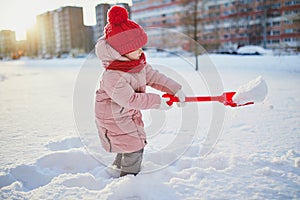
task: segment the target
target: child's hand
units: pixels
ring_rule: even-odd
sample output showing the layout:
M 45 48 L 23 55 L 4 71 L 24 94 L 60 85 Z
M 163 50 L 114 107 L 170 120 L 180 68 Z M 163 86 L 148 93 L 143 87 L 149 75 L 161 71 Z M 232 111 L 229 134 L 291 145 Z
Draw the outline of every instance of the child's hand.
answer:
M 186 96 L 182 90 L 178 90 L 176 94 L 174 95 L 181 101 L 177 103 L 176 103 L 178 107 L 184 107 L 186 105 L 185 98 Z
M 171 109 L 172 106 L 169 106 L 167 103 L 167 101 L 170 99 L 165 98 L 161 98 L 161 102 L 159 108 L 161 110 L 167 110 Z

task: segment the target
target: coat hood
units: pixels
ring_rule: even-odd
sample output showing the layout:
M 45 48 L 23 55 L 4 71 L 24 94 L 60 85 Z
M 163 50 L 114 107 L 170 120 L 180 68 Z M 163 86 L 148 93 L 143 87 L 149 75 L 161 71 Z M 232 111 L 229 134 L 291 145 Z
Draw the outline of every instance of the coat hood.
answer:
M 104 66 L 105 66 L 112 62 L 113 61 L 117 60 L 122 61 L 130 61 L 127 57 L 120 55 L 120 53 L 110 46 L 106 41 L 104 37 L 100 37 L 102 38 L 99 38 L 95 46 L 95 52 L 97 56 L 102 62 Z

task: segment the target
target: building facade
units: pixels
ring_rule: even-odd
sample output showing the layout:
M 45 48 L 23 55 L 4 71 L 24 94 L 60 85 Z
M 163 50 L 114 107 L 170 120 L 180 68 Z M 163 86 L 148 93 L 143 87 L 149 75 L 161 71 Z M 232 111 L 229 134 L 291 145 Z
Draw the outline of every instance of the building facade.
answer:
M 36 21 L 37 19 L 38 43 L 38 54 L 42 56 L 53 55 L 55 55 L 56 51 L 55 29 L 54 25 L 53 12 L 53 11 L 49 12 L 47 12 L 37 16 Z
M 112 7 L 114 5 L 118 5 L 122 6 L 127 9 L 127 10 L 129 14 L 129 18 L 131 18 L 131 10 L 130 6 L 126 3 L 109 4 L 105 3 L 103 4 L 99 4 L 95 7 L 96 15 L 96 24 L 94 28 L 94 42 L 96 43 L 97 40 L 102 36 L 103 36 L 103 32 L 104 28 L 107 23 L 107 13 L 111 6 Z
M 25 54 L 26 55 L 30 57 L 34 57 L 38 55 L 38 34 L 37 27 L 36 25 L 34 26 L 28 30 L 27 29 L 26 36 L 26 43 Z
M 203 17 L 200 25 L 201 29 L 199 36 L 203 45 L 209 49 L 215 49 L 220 48 L 227 49 L 234 48 L 245 45 L 258 45 L 272 49 L 289 49 L 300 50 L 300 0 L 257 0 L 253 1 L 247 0 L 232 1 L 224 0 L 222 1 L 208 1 L 204 6 L 200 12 Z
M 1 30 L 0 33 L 0 58 L 11 57 L 15 54 L 16 50 L 16 39 L 15 32 L 10 30 Z
M 235 49 L 239 46 L 246 45 L 259 45 L 268 48 L 279 49 L 277 48 L 300 50 L 300 0 L 202 0 L 198 0 L 197 13 L 197 34 L 198 42 L 208 50 L 227 49 Z M 164 43 L 166 47 L 176 48 L 170 44 L 168 46 L 163 40 L 171 40 L 170 31 L 166 34 L 164 28 L 181 32 L 192 37 L 194 22 L 194 1 L 180 0 L 133 0 L 133 4 L 132 11 L 133 19 L 147 29 L 150 40 L 149 46 L 158 44 L 151 44 L 151 40 L 155 41 L 158 43 Z M 183 49 L 190 49 L 188 44 L 180 44 Z M 178 45 L 178 40 L 174 42 Z
M 94 39 L 95 43 L 103 34 L 103 30 L 107 22 L 107 12 L 111 6 L 109 5 L 111 4 L 99 4 L 95 7 L 96 15 L 96 25 L 94 30 L 95 30 Z
M 82 7 L 75 7 L 67 6 L 51 11 L 42 14 L 37 16 L 38 45 L 38 54 L 42 56 L 59 56 L 63 54 L 70 54 L 75 55 L 84 53 L 88 53 L 93 48 L 92 27 L 84 26 L 83 19 L 83 11 Z
M 147 33 L 149 39 L 147 45 L 148 47 L 163 48 L 162 46 L 169 48 L 176 48 L 180 43 L 177 36 L 172 36 L 173 32 L 182 31 L 180 15 L 182 8 L 180 4 L 180 1 L 176 0 L 133 0 L 132 13 L 132 19 L 143 27 Z

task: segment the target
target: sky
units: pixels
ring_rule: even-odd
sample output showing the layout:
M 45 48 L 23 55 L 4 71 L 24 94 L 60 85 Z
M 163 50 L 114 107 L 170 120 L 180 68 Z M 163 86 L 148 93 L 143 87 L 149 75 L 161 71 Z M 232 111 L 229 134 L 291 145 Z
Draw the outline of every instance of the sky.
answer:
M 100 3 L 116 3 L 117 1 L 121 3 L 126 2 L 131 4 L 131 0 L 0 0 L 0 30 L 11 30 L 16 31 L 16 40 L 22 40 L 26 39 L 26 30 L 30 29 L 36 22 L 36 16 L 45 12 L 57 9 L 57 8 L 65 6 L 79 6 L 83 7 L 84 25 L 96 25 L 95 6 Z

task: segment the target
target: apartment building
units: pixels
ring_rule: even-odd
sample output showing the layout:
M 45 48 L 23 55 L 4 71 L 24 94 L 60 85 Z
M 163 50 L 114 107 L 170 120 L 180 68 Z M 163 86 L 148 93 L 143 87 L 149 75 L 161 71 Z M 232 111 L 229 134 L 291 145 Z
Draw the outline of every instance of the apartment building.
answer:
M 36 57 L 34 56 L 38 55 L 38 34 L 37 27 L 36 25 L 31 28 L 27 30 L 26 35 L 26 43 L 25 54 L 30 57 Z
M 169 48 L 176 48 L 176 47 L 180 41 L 175 41 L 172 39 L 178 39 L 178 37 L 172 36 L 172 31 L 176 32 L 177 31 L 182 31 L 180 15 L 182 8 L 179 0 L 133 0 L 132 13 L 132 19 L 139 24 L 144 28 L 148 35 L 149 39 L 147 46 L 150 47 L 162 48 L 163 45 Z
M 0 56 L 1 58 L 6 57 L 10 57 L 15 53 L 16 49 L 16 39 L 15 32 L 10 30 L 1 30 L 0 33 Z
M 94 41 L 96 42 L 98 38 L 100 38 L 103 34 L 103 30 L 107 22 L 107 12 L 111 6 L 110 4 L 99 4 L 95 7 L 96 15 L 96 24 L 95 28 Z
M 277 48 L 300 50 L 300 0 L 214 0 L 210 1 L 206 0 L 198 0 L 197 15 L 197 23 L 198 29 L 197 34 L 198 38 L 198 42 L 208 50 L 227 49 L 235 49 L 239 46 L 246 45 L 260 45 L 269 48 Z M 172 35 L 170 35 L 170 30 L 178 31 L 186 34 L 192 36 L 190 29 L 193 28 L 193 8 L 188 6 L 196 1 L 174 0 L 133 0 L 132 14 L 134 20 L 146 28 L 150 41 L 149 45 L 157 46 L 161 42 L 167 47 L 176 48 L 170 44 L 166 44 L 163 40 L 172 41 Z M 179 44 L 185 49 L 190 49 L 189 44 Z M 155 40 L 158 44 L 150 43 Z M 173 43 L 178 44 L 176 39 Z M 169 31 L 164 31 L 166 27 Z M 185 18 L 191 20 L 182 20 Z
M 130 6 L 126 3 L 122 3 L 112 4 L 102 3 L 104 4 L 99 4 L 95 7 L 96 15 L 96 25 L 94 28 L 94 42 L 96 42 L 102 35 L 103 37 L 103 32 L 104 28 L 107 23 L 107 11 L 114 5 L 118 5 L 122 6 L 128 10 L 129 14 L 129 18 L 131 18 L 131 10 Z
M 67 6 L 51 11 L 42 14 L 37 16 L 38 45 L 39 48 L 38 53 L 43 56 L 47 55 L 54 56 L 59 56 L 62 54 L 73 54 L 87 53 L 93 48 L 92 27 L 84 26 L 83 19 L 83 11 L 82 7 L 75 7 Z
M 299 49 L 300 45 L 300 1 L 280 0 L 246 0 L 232 1 L 224 0 L 222 1 L 209 1 L 204 5 L 204 9 L 200 10 L 201 15 L 203 20 L 200 23 L 201 30 L 199 33 L 200 43 L 208 49 L 213 49 L 222 48 L 226 49 L 231 48 L 235 48 L 242 45 L 259 45 L 267 48 L 280 49 Z
M 37 19 L 38 42 L 38 54 L 41 55 L 45 56 L 48 55 L 55 55 L 56 53 L 56 46 L 55 31 L 53 15 L 53 11 L 49 12 L 47 12 L 37 16 L 36 21 Z

